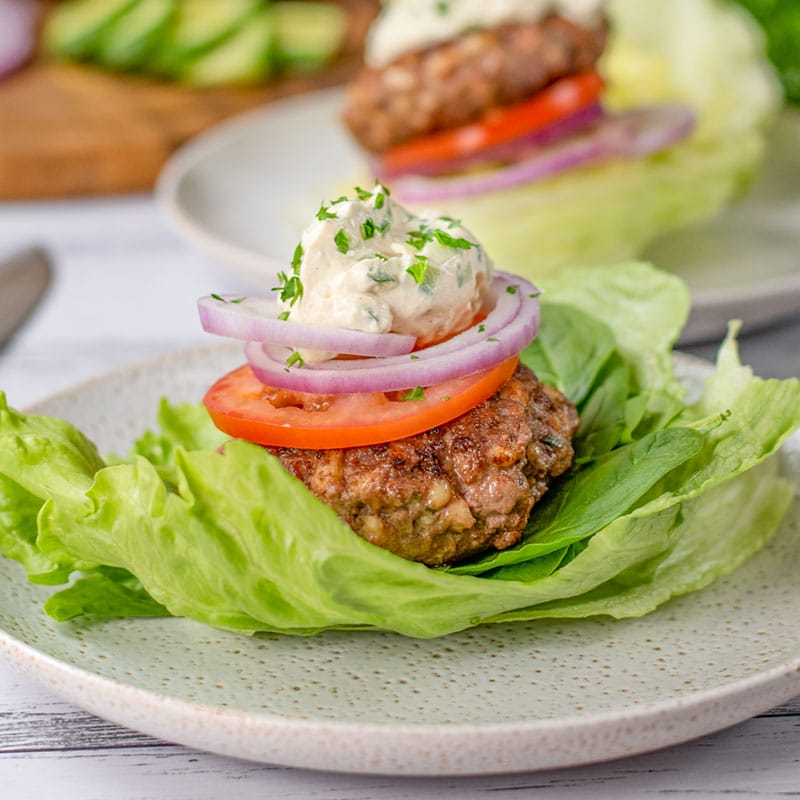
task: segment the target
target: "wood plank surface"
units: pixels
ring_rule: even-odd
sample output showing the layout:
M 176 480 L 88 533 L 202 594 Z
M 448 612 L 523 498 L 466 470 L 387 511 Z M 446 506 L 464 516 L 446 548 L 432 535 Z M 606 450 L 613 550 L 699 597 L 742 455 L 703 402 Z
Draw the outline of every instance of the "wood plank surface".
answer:
M 171 153 L 187 139 L 230 116 L 286 96 L 343 83 L 361 66 L 364 35 L 378 8 L 378 0 L 336 0 L 349 11 L 350 22 L 342 55 L 327 68 L 315 72 L 288 74 L 256 87 L 193 89 L 166 82 L 106 72 L 88 66 L 53 62 L 42 56 L 0 84 L 0 199 L 27 199 L 100 194 L 148 190 Z

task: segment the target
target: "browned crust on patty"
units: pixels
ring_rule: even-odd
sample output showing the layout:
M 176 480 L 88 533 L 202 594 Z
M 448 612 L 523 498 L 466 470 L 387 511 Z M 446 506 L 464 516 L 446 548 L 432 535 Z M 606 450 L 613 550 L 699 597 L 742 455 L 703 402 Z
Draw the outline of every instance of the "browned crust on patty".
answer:
M 592 28 L 583 28 L 557 15 L 550 15 L 537 22 L 516 24 L 468 32 L 457 39 L 423 50 L 405 54 L 382 69 L 365 68 L 348 87 L 342 119 L 364 149 L 380 153 L 416 137 L 459 126 L 479 119 L 490 110 L 519 102 L 533 95 L 557 79 L 593 68 L 605 48 L 607 24 L 602 18 Z
M 579 424 L 576 409 L 561 393 L 539 382 L 530 370 L 520 364 L 512 377 L 490 398 L 454 421 L 422 434 L 386 444 L 338 450 L 313 451 L 285 448 L 270 448 L 289 471 L 306 484 L 313 493 L 332 508 L 361 537 L 407 559 L 434 565 L 448 564 L 491 549 L 504 549 L 518 542 L 534 505 L 545 493 L 553 479 L 568 469 L 574 456 L 571 440 Z

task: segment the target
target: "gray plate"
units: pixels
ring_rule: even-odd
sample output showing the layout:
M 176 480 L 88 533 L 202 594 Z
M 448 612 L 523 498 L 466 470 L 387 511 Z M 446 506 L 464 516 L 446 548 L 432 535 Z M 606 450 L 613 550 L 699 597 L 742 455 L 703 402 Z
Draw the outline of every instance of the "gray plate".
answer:
M 263 289 L 280 269 L 285 269 L 310 215 L 324 198 L 351 190 L 353 181 L 364 172 L 363 160 L 337 120 L 342 101 L 340 90 L 327 90 L 276 103 L 224 123 L 190 142 L 175 154 L 158 180 L 157 197 L 169 221 L 187 240 L 249 285 Z M 747 332 L 800 313 L 800 112 L 787 112 L 775 128 L 764 173 L 742 203 L 713 220 L 669 235 L 654 243 L 643 256 L 685 279 L 692 293 L 693 311 L 681 341 L 685 343 L 721 339 L 730 319 L 742 319 Z
M 306 639 L 271 635 L 247 638 L 178 619 L 55 624 L 40 608 L 48 590 L 29 584 L 17 564 L 0 559 L 0 652 L 66 699 L 111 720 L 156 736 L 220 753 L 276 764 L 365 773 L 462 775 L 523 771 L 586 763 L 634 754 L 673 744 L 731 725 L 780 703 L 800 692 L 800 594 L 796 567 L 800 543 L 800 503 L 796 500 L 773 543 L 732 575 L 640 619 L 621 621 L 597 619 L 566 623 L 543 622 L 483 627 L 428 642 L 379 633 L 331 633 Z M 111 374 L 40 403 L 35 410 L 70 419 L 94 438 L 103 450 L 124 451 L 142 430 L 152 424 L 161 395 L 177 401 L 196 399 L 217 376 L 240 362 L 239 346 L 180 353 Z M 800 484 L 800 438 L 794 436 L 781 455 L 783 472 Z M 677 363 L 688 382 L 697 382 L 708 367 L 685 357 Z

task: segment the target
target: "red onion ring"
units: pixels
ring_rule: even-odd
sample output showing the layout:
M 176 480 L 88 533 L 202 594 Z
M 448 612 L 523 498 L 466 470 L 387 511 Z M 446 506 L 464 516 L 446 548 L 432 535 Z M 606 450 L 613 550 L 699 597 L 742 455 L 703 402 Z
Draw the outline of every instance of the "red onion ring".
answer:
M 35 22 L 36 6 L 29 0 L 0 0 L 0 79 L 11 74 L 25 63 L 33 51 L 35 44 Z
M 687 137 L 694 130 L 695 114 L 685 106 L 667 105 L 641 109 L 606 117 L 587 132 L 576 134 L 560 143 L 536 150 L 532 157 L 505 167 L 472 174 L 444 177 L 429 177 L 414 175 L 403 175 L 392 180 L 391 185 L 396 201 L 408 203 L 427 203 L 456 199 L 508 189 L 548 178 L 577 167 L 619 157 L 642 157 L 662 150 Z
M 310 325 L 277 318 L 281 310 L 275 300 L 235 295 L 202 296 L 197 302 L 201 325 L 206 332 L 245 341 L 256 340 L 296 348 L 304 348 L 351 355 L 382 357 L 409 354 L 416 344 L 415 336 L 392 333 L 371 333 L 328 326 Z
M 538 332 L 540 321 L 538 290 L 523 278 L 496 272 L 492 287 L 497 293 L 497 304 L 483 322 L 442 343 L 409 355 L 386 358 L 287 367 L 287 359 L 291 351 L 249 341 L 245 347 L 245 355 L 256 377 L 264 383 L 273 387 L 321 394 L 382 392 L 403 390 L 418 386 L 431 386 L 458 377 L 465 377 L 488 369 L 517 354 L 529 344 Z

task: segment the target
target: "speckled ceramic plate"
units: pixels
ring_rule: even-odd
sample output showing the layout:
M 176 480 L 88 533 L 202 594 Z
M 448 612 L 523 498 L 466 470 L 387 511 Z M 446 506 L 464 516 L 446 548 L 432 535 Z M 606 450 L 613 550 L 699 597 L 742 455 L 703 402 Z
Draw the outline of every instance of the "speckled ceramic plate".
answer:
M 331 194 L 331 188 L 346 190 L 363 170 L 363 160 L 337 119 L 342 102 L 340 90 L 326 90 L 279 102 L 225 123 L 187 144 L 171 159 L 158 181 L 157 196 L 169 222 L 195 247 L 229 269 L 237 279 L 260 288 L 289 263 L 301 231 L 307 223 L 309 210 Z M 787 112 L 775 129 L 768 160 L 760 180 L 742 203 L 710 222 L 692 226 L 656 241 L 643 256 L 683 277 L 692 292 L 693 310 L 682 339 L 685 343 L 722 339 L 729 319 L 743 319 L 746 330 L 754 330 L 800 312 L 800 112 Z
M 17 564 L 0 559 L 0 651 L 66 699 L 113 721 L 166 739 L 215 752 L 281 765 L 366 773 L 458 775 L 522 771 L 588 763 L 664 747 L 731 725 L 780 703 L 800 692 L 800 596 L 797 566 L 800 549 L 800 502 L 796 501 L 773 543 L 731 576 L 641 619 L 622 621 L 541 622 L 487 626 L 432 641 L 417 641 L 386 633 L 330 633 L 306 639 L 269 635 L 250 638 L 221 632 L 181 619 L 55 624 L 40 608 L 48 590 L 29 584 Z M 238 348 L 223 347 L 175 355 L 109 375 L 39 404 L 35 410 L 70 419 L 92 436 L 104 450 L 123 451 L 153 419 L 159 398 L 196 399 L 216 376 L 239 362 Z M 800 484 L 800 440 L 795 436 L 781 455 L 784 473 Z M 680 361 L 682 372 L 695 382 L 704 370 L 702 363 Z

